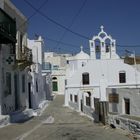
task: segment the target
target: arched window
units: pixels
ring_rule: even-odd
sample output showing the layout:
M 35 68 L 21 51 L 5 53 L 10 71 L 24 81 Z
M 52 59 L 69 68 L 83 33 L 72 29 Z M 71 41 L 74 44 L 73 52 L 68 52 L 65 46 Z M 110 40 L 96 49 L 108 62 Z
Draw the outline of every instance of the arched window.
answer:
M 86 96 L 86 104 L 87 106 L 91 106 L 91 93 L 90 92 L 86 92 L 88 93 L 88 96 Z
M 78 100 L 78 96 L 76 95 L 74 95 L 74 100 L 77 104 Z
M 57 80 L 57 78 L 55 77 L 53 77 L 52 80 Z
M 83 73 L 82 76 L 82 81 L 83 85 L 88 85 L 89 83 L 89 73 Z
M 126 72 L 124 71 L 120 71 L 119 74 L 119 82 L 122 83 L 126 83 Z

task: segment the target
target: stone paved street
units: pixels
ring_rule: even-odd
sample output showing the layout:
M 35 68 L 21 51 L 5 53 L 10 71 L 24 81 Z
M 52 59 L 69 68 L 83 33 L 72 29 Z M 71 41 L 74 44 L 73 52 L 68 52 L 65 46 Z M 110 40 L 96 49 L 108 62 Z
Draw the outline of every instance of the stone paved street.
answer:
M 128 140 L 130 139 L 125 133 L 120 130 L 113 129 L 98 124 L 94 124 L 90 119 L 84 116 L 82 116 L 78 113 L 65 107 L 63 107 L 64 96 L 56 96 L 56 98 L 50 104 L 44 112 L 42 116 L 38 117 L 36 117 L 28 121 L 23 123 L 13 124 L 0 129 L 0 140 Z

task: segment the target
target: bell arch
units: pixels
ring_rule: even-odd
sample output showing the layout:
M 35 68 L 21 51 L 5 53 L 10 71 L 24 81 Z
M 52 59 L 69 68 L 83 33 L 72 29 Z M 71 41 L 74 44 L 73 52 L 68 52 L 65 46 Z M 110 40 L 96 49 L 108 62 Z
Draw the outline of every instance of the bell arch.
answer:
M 118 58 L 118 55 L 116 53 L 116 41 L 109 35 L 104 31 L 104 27 L 102 25 L 101 28 L 100 26 L 101 30 L 98 34 L 98 35 L 93 37 L 91 41 L 90 39 L 90 52 L 91 58 L 100 59 L 105 59 Z

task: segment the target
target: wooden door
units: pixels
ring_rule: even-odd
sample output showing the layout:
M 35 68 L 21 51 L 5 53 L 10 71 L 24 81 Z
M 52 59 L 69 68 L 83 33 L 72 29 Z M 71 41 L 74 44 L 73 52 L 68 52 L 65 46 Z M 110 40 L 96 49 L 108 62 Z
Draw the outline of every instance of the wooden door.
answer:
M 81 98 L 81 110 L 83 113 L 83 100 Z
M 31 99 L 31 83 L 28 83 L 28 96 L 29 108 L 32 108 Z
M 53 83 L 53 91 L 58 91 L 58 86 L 57 81 L 53 81 L 52 85 Z
M 128 99 L 124 99 L 125 107 L 125 114 L 130 114 L 130 100 Z

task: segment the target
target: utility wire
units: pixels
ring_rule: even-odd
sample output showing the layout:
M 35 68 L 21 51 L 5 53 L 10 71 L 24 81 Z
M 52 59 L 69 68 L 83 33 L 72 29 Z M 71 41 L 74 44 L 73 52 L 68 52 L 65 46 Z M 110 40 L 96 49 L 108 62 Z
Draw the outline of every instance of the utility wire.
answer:
M 78 33 L 71 30 L 67 27 L 59 23 L 53 19 L 46 15 L 42 12 L 40 11 L 36 8 L 29 2 L 27 0 L 23 0 L 31 7 L 43 17 L 56 25 L 74 34 L 82 38 L 87 39 L 89 40 L 90 38 L 84 35 Z
M 39 11 L 47 4 L 49 0 L 45 0 L 35 12 L 27 18 L 27 20 L 20 25 L 19 26 L 17 30 L 19 30 L 19 28 L 20 28 L 26 23 L 34 16 L 36 15 L 38 11 Z
M 74 44 L 67 43 L 57 40 L 56 40 L 46 37 L 46 39 L 56 43 L 58 43 L 69 46 L 76 48 L 74 47 L 80 47 L 78 45 L 74 45 Z
M 86 36 L 79 33 L 73 31 L 64 25 L 59 23 L 53 19 L 46 15 L 42 12 L 40 11 L 36 8 L 29 2 L 26 0 L 23 1 L 25 2 L 37 12 L 35 13 L 38 13 L 47 20 L 60 27 L 74 34 L 75 35 L 76 35 L 87 40 L 90 40 L 90 38 Z M 120 45 L 116 44 L 116 46 L 125 47 L 140 47 L 140 45 Z
M 75 21 L 78 17 L 85 5 L 87 1 L 88 0 L 84 0 L 78 11 L 73 18 L 69 26 L 67 27 L 70 29 Z M 67 31 L 66 29 L 60 38 L 59 41 L 61 42 L 66 34 L 67 32 Z M 56 45 L 56 47 L 58 47 L 60 43 L 58 42 Z
M 66 43 L 66 42 L 59 41 L 51 38 L 46 37 L 47 40 L 51 41 L 51 42 L 58 43 L 58 42 L 63 45 L 69 46 L 74 48 L 80 47 L 78 45 L 72 44 L 71 43 Z M 116 48 L 118 52 L 125 52 L 125 49 L 121 49 L 121 48 Z M 90 48 L 88 48 L 86 47 L 86 48 L 84 48 L 84 50 L 89 50 Z M 62 50 L 64 50 L 64 48 Z M 69 48 L 70 50 L 71 48 Z M 56 48 L 55 49 L 56 49 Z M 67 48 L 68 49 L 68 48 Z M 65 50 L 66 50 L 66 49 Z

